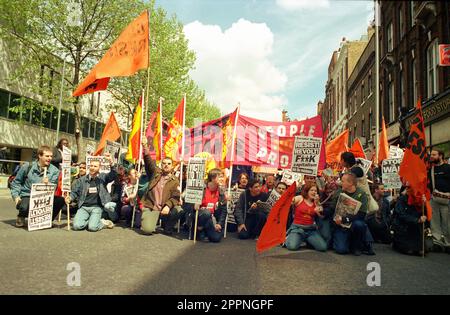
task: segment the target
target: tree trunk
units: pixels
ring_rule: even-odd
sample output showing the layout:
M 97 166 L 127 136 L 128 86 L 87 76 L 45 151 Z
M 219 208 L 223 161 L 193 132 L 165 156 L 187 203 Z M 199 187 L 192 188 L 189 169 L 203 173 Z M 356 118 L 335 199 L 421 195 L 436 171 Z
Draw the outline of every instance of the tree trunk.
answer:
M 75 137 L 77 152 L 77 163 L 80 159 L 81 153 L 80 138 L 82 133 L 81 124 L 81 119 L 79 101 L 79 97 L 76 97 L 74 104 L 75 127 Z M 74 68 L 73 87 L 75 88 L 78 86 L 79 80 L 80 65 L 81 53 L 81 49 L 80 47 L 77 49 L 76 60 L 74 60 Z

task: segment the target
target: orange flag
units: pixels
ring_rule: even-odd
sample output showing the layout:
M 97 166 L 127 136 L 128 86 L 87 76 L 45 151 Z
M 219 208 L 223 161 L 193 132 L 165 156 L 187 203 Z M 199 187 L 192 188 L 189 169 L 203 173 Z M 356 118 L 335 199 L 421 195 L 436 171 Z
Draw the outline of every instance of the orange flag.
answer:
M 169 124 L 169 128 L 167 138 L 164 144 L 164 149 L 165 157 L 169 157 L 175 161 L 179 161 L 181 156 L 181 142 L 183 135 L 183 128 L 184 120 L 183 122 L 185 107 L 185 98 L 183 97 L 175 112 L 173 117 Z
M 411 124 L 410 130 L 403 159 L 400 165 L 399 174 L 404 180 L 408 182 L 414 194 L 409 196 L 409 203 L 418 206 L 422 206 L 422 195 L 425 195 L 427 200 L 426 205 L 427 217 L 430 222 L 432 214 L 431 207 L 429 203 L 430 197 L 430 193 L 428 188 L 427 165 L 428 158 L 426 146 L 426 142 L 421 104 L 420 98 L 417 104 L 417 113 Z
M 99 144 L 96 151 L 95 151 L 94 155 L 100 155 L 102 152 L 106 144 L 107 140 L 111 141 L 115 141 L 119 139 L 121 135 L 121 132 L 115 117 L 114 113 L 111 113 L 110 117 L 104 128 Z
M 153 139 L 153 143 L 156 155 L 155 160 L 159 162 L 162 158 L 162 149 L 163 151 L 162 144 L 162 102 L 161 97 L 158 106 L 156 118 L 156 124 Z
M 366 159 L 366 155 L 365 154 L 359 138 L 356 138 L 352 146 L 349 151 L 354 154 L 355 158 L 361 158 Z
M 326 144 L 326 163 L 330 165 L 339 165 L 340 161 L 340 157 L 342 153 L 348 151 L 348 142 L 349 132 L 347 128 L 346 130 L 339 135 L 337 137 Z
M 224 167 L 228 166 L 234 156 L 229 156 L 233 154 L 232 149 L 232 144 L 235 139 L 236 135 L 233 136 L 235 126 L 237 122 L 237 118 L 239 107 L 228 117 L 228 119 L 222 127 L 222 137 L 223 141 L 222 146 L 222 155 L 220 163 L 219 162 L 220 167 Z
M 148 11 L 146 10 L 125 28 L 117 39 L 99 62 L 91 71 L 84 80 L 73 93 L 74 97 L 106 89 L 109 83 L 110 77 L 129 76 L 137 72 L 138 70 L 148 68 L 149 64 L 149 24 Z
M 266 223 L 263 228 L 257 242 L 256 247 L 257 252 L 260 253 L 273 247 L 281 244 L 285 242 L 286 236 L 286 228 L 288 216 L 293 197 L 295 196 L 296 188 L 296 182 L 294 182 L 283 194 L 280 198 L 274 205 L 271 210 L 267 219 Z
M 128 150 L 125 159 L 133 163 L 139 160 L 139 154 L 141 141 L 142 111 L 142 97 L 141 97 L 138 105 L 136 108 L 132 123 L 132 129 L 130 133 L 129 140 Z
M 381 164 L 381 162 L 389 157 L 389 145 L 387 137 L 386 124 L 385 126 L 384 116 L 382 119 L 382 129 L 379 140 L 378 162 L 378 164 Z

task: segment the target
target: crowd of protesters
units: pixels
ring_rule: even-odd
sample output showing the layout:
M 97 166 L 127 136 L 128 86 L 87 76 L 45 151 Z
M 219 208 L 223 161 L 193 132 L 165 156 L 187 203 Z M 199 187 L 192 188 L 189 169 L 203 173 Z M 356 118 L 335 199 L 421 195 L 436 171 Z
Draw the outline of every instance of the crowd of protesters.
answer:
M 222 241 L 229 217 L 233 215 L 238 239 L 258 239 L 270 212 L 266 203 L 273 190 L 281 195 L 286 191 L 289 185 L 282 181 L 280 173 L 267 175 L 262 181 L 244 172 L 237 177 L 237 182 L 230 185 L 233 190 L 243 190 L 235 204 L 234 213 L 228 212 L 231 200 L 229 193 L 228 175 L 226 170 L 215 167 L 207 171 L 202 202 L 194 205 L 184 202 L 186 173 L 182 173 L 183 185 L 180 189 L 180 176 L 171 158 L 164 158 L 158 167 L 152 158 L 145 138 L 143 144 L 143 164 L 140 172 L 131 165 L 115 165 L 112 158 L 108 156 L 111 165 L 109 173 L 100 173 L 100 161 L 93 161 L 86 170 L 86 162 L 71 164 L 77 170 L 73 174 L 70 194 L 63 195 L 57 188 L 53 205 L 53 220 L 67 204 L 73 217 L 73 229 L 95 231 L 113 227 L 118 223 L 139 229 L 144 234 L 162 233 L 173 236 L 177 227 L 180 238 L 184 232 L 187 237 L 216 243 Z M 392 244 L 392 248 L 402 253 L 420 255 L 432 250 L 450 252 L 450 165 L 444 161 L 443 151 L 431 150 L 430 155 L 429 187 L 431 194 L 432 220 L 428 222 L 422 208 L 411 204 L 408 197 L 412 192 L 407 181 L 399 191 L 386 190 L 381 179 L 381 171 L 374 165 L 365 173 L 362 167 L 358 165 L 352 153 L 346 152 L 341 155 L 342 170 L 338 172 L 320 172 L 319 176 L 304 176 L 293 199 L 286 229 L 286 242 L 280 245 L 290 250 L 300 250 L 304 246 L 320 251 L 334 250 L 337 254 L 375 255 L 373 243 Z M 16 227 L 24 227 L 28 215 L 31 185 L 35 183 L 52 183 L 59 186 L 63 146 L 69 147 L 68 139 L 61 139 L 54 149 L 42 145 L 38 150 L 38 159 L 30 163 L 23 163 L 11 184 L 11 195 L 18 211 Z M 340 216 L 334 213 L 342 193 L 361 203 L 358 212 L 353 215 Z M 232 232 L 232 224 L 228 224 L 228 230 Z

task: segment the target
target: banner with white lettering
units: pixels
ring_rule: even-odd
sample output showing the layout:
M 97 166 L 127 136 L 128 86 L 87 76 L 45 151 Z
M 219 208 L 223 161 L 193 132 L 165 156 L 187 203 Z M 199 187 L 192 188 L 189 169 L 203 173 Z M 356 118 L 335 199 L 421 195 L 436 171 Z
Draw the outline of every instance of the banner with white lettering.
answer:
M 303 180 L 303 175 L 298 173 L 293 172 L 289 170 L 284 170 L 283 173 L 282 177 L 281 182 L 283 182 L 290 186 L 291 185 L 295 182 L 297 182 L 297 184 L 301 184 L 301 183 Z
M 231 190 L 231 196 L 230 200 L 227 205 L 228 205 L 227 210 L 228 213 L 227 222 L 232 224 L 236 224 L 235 218 L 234 214 L 236 206 L 242 193 L 245 192 L 245 189 L 237 189 L 235 190 Z
M 107 140 L 106 145 L 103 152 L 104 156 L 106 154 L 104 153 L 109 153 L 112 158 L 113 158 L 113 162 L 114 164 L 118 164 L 121 147 L 120 143 L 114 142 Z
M 90 166 L 92 161 L 100 161 L 100 173 L 107 173 L 111 171 L 110 162 L 108 158 L 104 156 L 93 156 L 89 155 L 87 156 L 86 157 L 86 169 L 89 174 L 89 172 Z
M 400 189 L 402 185 L 402 183 L 400 179 L 399 172 L 400 166 L 402 159 L 385 159 L 382 163 L 382 181 L 385 189 Z
M 185 203 L 201 204 L 203 197 L 203 191 L 205 186 L 205 182 L 206 158 L 190 158 L 189 160 L 187 172 L 186 186 Z
M 28 231 L 40 230 L 41 229 L 52 228 L 52 214 L 53 210 L 54 192 L 57 185 L 51 184 L 40 184 L 32 184 L 31 192 L 30 197 L 29 204 L 28 227 Z
M 321 150 L 322 144 L 322 138 L 314 137 L 296 136 L 295 139 L 293 152 L 292 157 L 292 164 L 291 171 L 302 174 L 307 175 L 317 176 L 318 169 Z

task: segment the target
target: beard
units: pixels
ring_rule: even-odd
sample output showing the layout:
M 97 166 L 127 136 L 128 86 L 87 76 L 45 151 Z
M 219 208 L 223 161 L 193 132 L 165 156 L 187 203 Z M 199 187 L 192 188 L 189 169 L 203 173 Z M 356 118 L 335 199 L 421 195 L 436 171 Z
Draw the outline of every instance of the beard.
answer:
M 433 164 L 440 164 L 441 162 L 441 160 L 439 159 L 432 159 L 431 162 Z

